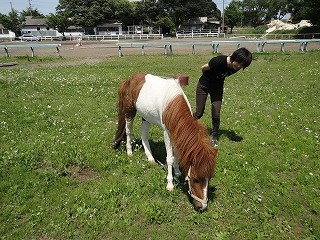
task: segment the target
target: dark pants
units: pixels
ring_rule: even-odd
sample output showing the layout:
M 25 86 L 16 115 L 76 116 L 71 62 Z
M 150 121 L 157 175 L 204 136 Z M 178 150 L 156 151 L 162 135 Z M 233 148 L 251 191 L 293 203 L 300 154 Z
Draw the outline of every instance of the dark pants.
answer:
M 220 122 L 220 113 L 222 101 L 223 93 L 223 87 L 221 88 L 215 89 L 217 88 L 203 86 L 202 84 L 198 83 L 196 90 L 196 110 L 194 114 L 193 115 L 196 119 L 200 119 L 203 116 L 205 108 L 207 98 L 208 94 L 210 95 L 211 107 L 211 114 L 213 131 L 212 132 L 213 137 L 216 138 L 218 135 L 219 128 Z

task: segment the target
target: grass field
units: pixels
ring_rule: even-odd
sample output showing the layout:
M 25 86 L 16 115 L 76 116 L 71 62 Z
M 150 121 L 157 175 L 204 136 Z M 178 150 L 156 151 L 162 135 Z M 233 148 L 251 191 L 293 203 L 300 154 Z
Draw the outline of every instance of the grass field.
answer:
M 19 58 L 10 60 L 23 63 L 23 67 L 0 69 L 0 239 L 309 239 L 320 239 L 319 129 L 320 125 L 320 51 L 306 53 L 268 53 L 254 54 L 254 61 L 250 67 L 226 79 L 222 117 L 220 142 L 215 175 L 211 181 L 208 210 L 201 215 L 192 208 L 183 184 L 178 184 L 173 192 L 166 192 L 165 172 L 157 165 L 149 164 L 138 144 L 132 157 L 128 157 L 123 149 L 115 152 L 110 146 L 116 130 L 117 110 L 117 89 L 121 81 L 133 73 L 142 71 L 165 76 L 171 76 L 177 73 L 189 73 L 190 85 L 184 88 L 193 108 L 196 83 L 200 75 L 200 67 L 211 58 L 212 54 L 161 56 L 131 56 L 108 58 L 102 64 L 55 67 L 53 63 L 62 63 L 68 59 L 39 58 L 29 59 Z M 164 163 L 165 153 L 161 129 L 157 127 L 151 127 L 151 144 L 155 157 Z M 211 128 L 209 104 L 206 113 L 201 120 Z M 139 138 L 139 117 L 134 125 Z

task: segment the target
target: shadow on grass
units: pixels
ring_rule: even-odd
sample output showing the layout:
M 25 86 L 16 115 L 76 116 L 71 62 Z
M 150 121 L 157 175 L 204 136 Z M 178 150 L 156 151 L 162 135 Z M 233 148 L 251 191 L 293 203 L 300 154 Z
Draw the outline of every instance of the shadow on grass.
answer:
M 223 135 L 225 135 L 230 141 L 237 142 L 241 142 L 243 139 L 243 137 L 239 135 L 233 130 L 231 130 L 221 129 L 220 131 L 219 129 L 218 139 L 219 141 L 219 138 Z M 208 128 L 208 131 L 211 135 L 212 130 L 211 128 Z
M 165 146 L 163 142 L 155 142 L 151 140 L 149 140 L 150 142 L 150 146 L 152 150 L 153 154 L 159 165 L 165 172 L 167 172 L 166 157 L 166 153 Z M 178 179 L 174 178 L 176 189 L 180 189 L 188 198 L 189 203 L 192 205 L 193 201 L 193 199 L 190 195 L 188 191 L 189 191 L 189 187 L 187 182 L 185 179 L 186 175 L 185 177 L 183 173 L 182 174 Z M 216 197 L 215 190 L 216 192 L 216 187 L 212 186 L 209 185 L 208 194 L 208 204 L 212 203 Z
M 243 139 L 243 137 L 239 135 L 233 130 L 220 130 L 220 132 L 218 137 L 219 139 L 221 135 L 226 135 L 230 141 L 239 142 L 241 142 Z
M 167 173 L 166 157 L 166 152 L 165 145 L 163 141 L 156 142 L 149 139 L 150 147 L 153 155 L 156 160 L 157 164 Z M 191 205 L 192 205 L 193 199 L 190 195 L 188 191 L 189 191 L 189 187 L 187 182 L 185 179 L 186 176 L 182 173 L 182 174 L 178 179 L 174 177 L 174 180 L 176 188 L 181 190 L 186 194 Z M 215 190 L 216 192 L 216 187 L 212 186 L 209 185 L 208 194 L 208 203 L 213 202 L 216 197 Z M 235 131 L 226 131 L 230 136 L 233 140 L 235 137 L 239 137 L 233 132 Z M 142 145 L 141 140 L 142 139 L 136 139 L 135 142 L 141 145 Z M 240 141 L 243 139 L 240 136 L 241 140 Z M 166 183 L 166 178 L 164 180 Z M 223 130 L 220 132 L 223 133 Z M 142 150 L 143 152 L 143 147 Z

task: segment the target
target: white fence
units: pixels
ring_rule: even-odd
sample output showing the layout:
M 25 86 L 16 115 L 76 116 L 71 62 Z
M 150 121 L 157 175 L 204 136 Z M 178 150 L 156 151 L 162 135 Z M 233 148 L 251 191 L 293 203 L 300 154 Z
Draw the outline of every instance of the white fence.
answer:
M 123 39 L 121 40 L 132 39 L 140 39 L 138 40 L 147 39 L 163 39 L 163 34 L 122 34 L 120 35 L 87 35 L 85 36 L 86 40 L 118 40 Z
M 220 34 L 218 30 L 200 30 L 202 31 L 194 30 L 190 30 L 188 31 L 185 30 L 181 31 L 177 31 L 176 36 L 176 38 L 197 38 L 214 37 L 223 37 L 226 35 L 224 34 Z

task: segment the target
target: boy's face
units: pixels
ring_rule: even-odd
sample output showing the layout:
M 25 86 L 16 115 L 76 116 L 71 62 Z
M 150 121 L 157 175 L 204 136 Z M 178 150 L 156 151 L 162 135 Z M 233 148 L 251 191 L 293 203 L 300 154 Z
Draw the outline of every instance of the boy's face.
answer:
M 237 71 L 237 70 L 241 70 L 239 69 L 243 68 L 243 64 L 236 61 L 233 61 L 231 64 L 232 68 Z

